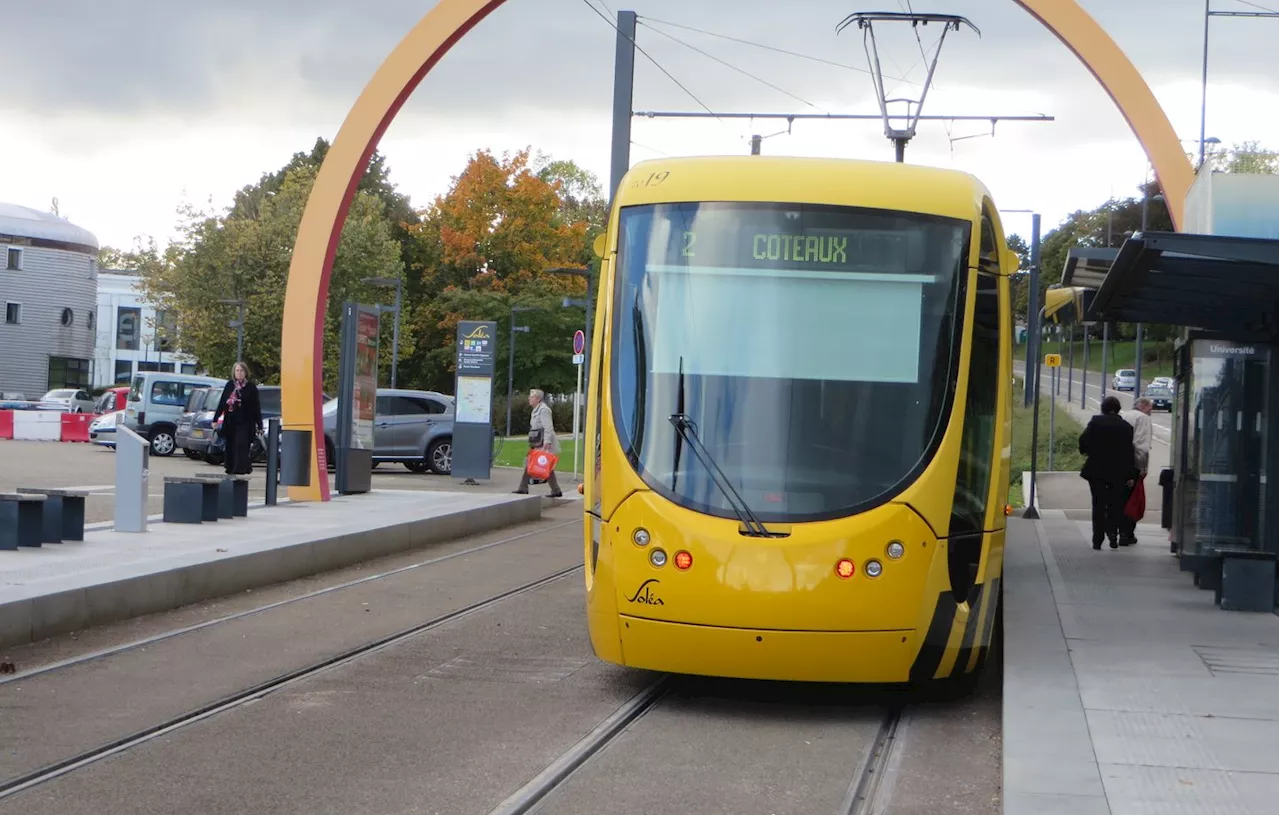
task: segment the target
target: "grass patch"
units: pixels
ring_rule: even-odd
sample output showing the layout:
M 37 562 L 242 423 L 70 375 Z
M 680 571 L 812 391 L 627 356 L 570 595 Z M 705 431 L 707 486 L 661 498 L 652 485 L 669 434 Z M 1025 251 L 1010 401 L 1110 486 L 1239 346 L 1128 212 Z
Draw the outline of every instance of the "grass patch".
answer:
M 1054 454 L 1053 470 L 1058 471 L 1077 471 L 1083 466 L 1084 458 L 1078 451 L 1078 440 L 1083 427 L 1071 417 L 1065 408 L 1059 406 L 1054 417 L 1054 436 L 1051 443 L 1049 436 L 1049 421 L 1050 405 L 1048 399 L 1042 399 L 1040 404 L 1037 452 L 1037 471 L 1047 471 L 1049 450 L 1052 442 Z M 1016 381 L 1012 425 L 1012 440 L 1010 482 L 1010 498 L 1017 497 L 1017 502 L 1009 501 L 1014 506 L 1022 506 L 1021 492 L 1022 472 L 1031 469 L 1031 443 L 1033 424 L 1033 410 L 1022 406 L 1022 381 L 1019 377 Z
M 512 467 L 522 468 L 528 453 L 528 442 L 526 437 L 515 437 L 502 440 L 502 444 L 493 466 Z M 560 449 L 556 468 L 556 472 L 572 472 L 574 465 L 575 440 L 571 437 L 559 436 Z M 579 462 L 580 470 L 583 464 Z
M 1142 377 L 1145 383 L 1156 377 L 1173 377 L 1172 343 L 1144 341 L 1144 360 L 1142 368 Z M 1135 368 L 1136 345 L 1134 341 L 1108 342 L 1107 351 L 1107 363 L 1108 375 L 1121 368 Z M 1074 363 L 1078 370 L 1084 359 L 1084 344 L 1078 339 L 1073 343 L 1046 340 L 1041 346 L 1042 354 L 1061 353 L 1065 369 L 1070 346 L 1074 345 Z M 1091 380 L 1096 382 L 1102 354 L 1102 344 L 1100 340 L 1090 340 L 1089 363 Z M 1014 358 L 1025 361 L 1028 346 L 1024 343 L 1014 346 Z

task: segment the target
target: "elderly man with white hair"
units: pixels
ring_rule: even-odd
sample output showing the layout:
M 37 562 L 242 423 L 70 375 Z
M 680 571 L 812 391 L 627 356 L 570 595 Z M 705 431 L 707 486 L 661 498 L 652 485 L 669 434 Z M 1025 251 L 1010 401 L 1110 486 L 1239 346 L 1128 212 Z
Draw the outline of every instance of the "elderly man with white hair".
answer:
M 542 390 L 532 389 L 528 397 L 531 408 L 529 443 L 530 450 L 542 450 L 558 455 L 560 447 L 553 425 L 552 411 L 544 401 L 545 395 Z M 553 469 L 547 482 L 551 490 L 550 497 L 557 498 L 563 496 L 557 481 L 555 470 Z M 531 476 L 525 468 L 516 494 L 527 494 Z
M 1134 400 L 1133 409 L 1121 413 L 1122 418 L 1134 427 L 1134 459 L 1138 471 L 1133 490 L 1145 480 L 1148 471 L 1152 433 L 1152 422 L 1150 416 L 1153 406 L 1152 400 L 1144 395 Z M 1124 515 L 1120 521 L 1119 536 L 1119 543 L 1123 546 L 1136 544 L 1136 520 Z

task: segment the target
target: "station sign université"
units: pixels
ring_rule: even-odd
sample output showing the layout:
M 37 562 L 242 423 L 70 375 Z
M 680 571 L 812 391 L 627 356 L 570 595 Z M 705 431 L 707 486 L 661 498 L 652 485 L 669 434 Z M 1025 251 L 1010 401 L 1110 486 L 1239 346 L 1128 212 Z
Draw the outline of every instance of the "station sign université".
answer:
M 462 479 L 489 478 L 493 440 L 492 421 L 492 387 L 495 368 L 497 323 L 492 321 L 461 321 L 457 326 L 455 409 L 451 476 Z

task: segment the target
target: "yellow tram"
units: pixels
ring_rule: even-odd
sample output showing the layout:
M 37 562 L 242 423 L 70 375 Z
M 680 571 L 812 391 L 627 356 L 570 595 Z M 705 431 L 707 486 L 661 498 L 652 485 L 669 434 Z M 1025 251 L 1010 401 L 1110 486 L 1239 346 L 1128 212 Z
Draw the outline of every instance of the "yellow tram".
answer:
M 604 240 L 588 399 L 584 558 L 589 632 L 598 658 L 635 668 L 724 677 L 841 682 L 911 682 L 969 675 L 980 668 L 990 644 L 1000 593 L 1010 449 L 1012 324 L 1009 279 L 1017 264 L 987 189 L 966 173 L 899 164 L 843 160 L 746 156 L 672 159 L 639 164 L 626 175 L 617 193 Z

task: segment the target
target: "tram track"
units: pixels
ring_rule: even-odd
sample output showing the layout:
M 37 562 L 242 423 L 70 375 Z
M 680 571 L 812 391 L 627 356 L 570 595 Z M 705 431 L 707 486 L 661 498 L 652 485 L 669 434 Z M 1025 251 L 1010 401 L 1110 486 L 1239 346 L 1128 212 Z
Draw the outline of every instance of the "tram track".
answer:
M 317 598 L 399 576 L 421 569 L 580 524 L 577 519 L 527 531 L 385 571 L 362 577 L 197 623 L 173 629 L 106 648 L 96 650 L 18 672 L 0 678 L 0 687 L 89 663 L 101 659 L 144 648 L 175 638 L 242 620 Z
M 584 566 L 576 564 L 432 618 L 413 626 L 348 649 L 303 667 L 285 672 L 267 680 L 158 723 L 26 773 L 0 781 L 0 800 L 39 786 L 110 757 L 127 751 L 174 732 L 256 701 L 332 669 L 337 668 L 497 605 L 505 601 L 554 583 L 580 571 Z M 351 585 L 403 571 L 402 569 L 356 581 Z M 511 541 L 505 539 L 476 547 L 473 551 Z M 519 537 L 542 533 L 549 530 L 539 530 Z M 458 557 L 466 551 L 442 557 Z M 101 655 L 84 655 L 83 660 Z M 343 586 L 327 588 L 330 592 Z M 278 607 L 278 603 L 263 608 Z
M 563 790 L 588 763 L 614 745 L 625 731 L 658 707 L 681 679 L 672 675 L 663 675 L 657 680 L 634 695 L 544 769 L 491 810 L 486 815 L 539 815 L 555 793 Z M 904 708 L 901 704 L 894 704 L 881 716 L 874 739 L 848 785 L 847 791 L 835 815 L 869 815 L 878 809 L 885 772 L 893 755 Z

